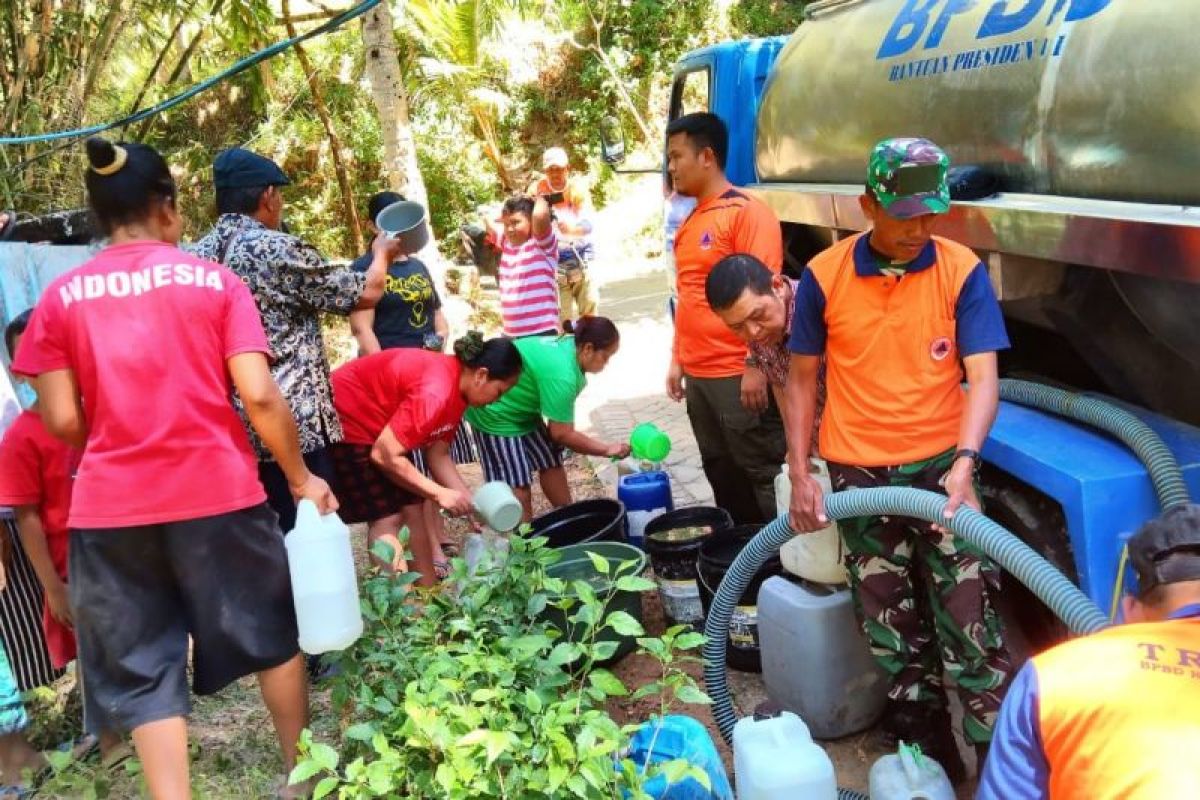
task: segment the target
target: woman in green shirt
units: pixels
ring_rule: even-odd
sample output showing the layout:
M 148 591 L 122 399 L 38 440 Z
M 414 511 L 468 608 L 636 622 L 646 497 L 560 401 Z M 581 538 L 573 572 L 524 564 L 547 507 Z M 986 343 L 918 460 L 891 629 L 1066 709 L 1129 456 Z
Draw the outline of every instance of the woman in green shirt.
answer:
M 474 431 L 481 464 L 487 481 L 500 480 L 510 485 L 523 506 L 525 522 L 532 518 L 532 478 L 535 471 L 545 496 L 554 507 L 565 505 L 572 499 L 562 459 L 563 448 L 587 455 L 623 458 L 629 454 L 629 445 L 603 442 L 577 431 L 574 421 L 575 401 L 586 385 L 586 374 L 601 372 L 619 348 L 619 332 L 611 320 L 603 317 L 584 317 L 575 324 L 574 335 L 521 337 L 514 341 L 525 365 L 517 384 L 495 403 L 467 411 L 466 417 Z

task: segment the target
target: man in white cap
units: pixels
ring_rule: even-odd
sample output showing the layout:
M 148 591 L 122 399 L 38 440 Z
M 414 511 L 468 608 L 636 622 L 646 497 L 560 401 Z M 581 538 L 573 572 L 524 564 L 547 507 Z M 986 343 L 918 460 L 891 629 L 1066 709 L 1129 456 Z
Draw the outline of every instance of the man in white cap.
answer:
M 588 238 L 592 231 L 592 225 L 589 219 L 590 205 L 586 189 L 581 182 L 571 179 L 568 155 L 562 147 L 551 147 L 544 152 L 542 161 L 544 176 L 530 189 L 530 194 L 546 196 L 551 203 L 557 230 L 559 246 L 559 263 L 558 278 L 560 294 L 560 316 L 564 324 L 572 319 L 596 315 L 598 299 L 586 271 L 593 254 L 592 245 Z

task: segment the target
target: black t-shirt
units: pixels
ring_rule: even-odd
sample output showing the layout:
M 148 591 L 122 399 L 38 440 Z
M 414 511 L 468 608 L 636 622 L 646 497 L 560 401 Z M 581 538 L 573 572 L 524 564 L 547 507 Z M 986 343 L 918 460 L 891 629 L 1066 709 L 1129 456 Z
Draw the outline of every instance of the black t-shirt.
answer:
M 434 313 L 441 308 L 441 301 L 429 272 L 423 262 L 411 257 L 405 260 L 392 263 L 388 270 L 388 277 L 385 293 L 375 308 L 373 329 L 382 349 L 423 347 L 425 334 L 434 333 Z M 365 273 L 372 261 L 372 254 L 368 252 L 351 263 L 351 269 Z

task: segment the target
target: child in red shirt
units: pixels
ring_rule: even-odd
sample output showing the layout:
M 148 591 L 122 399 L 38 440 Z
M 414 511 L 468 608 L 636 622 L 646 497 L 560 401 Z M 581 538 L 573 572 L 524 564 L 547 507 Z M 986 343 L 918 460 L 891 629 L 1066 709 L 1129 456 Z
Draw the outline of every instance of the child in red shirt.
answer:
M 76 643 L 67 586 L 68 534 L 67 519 L 70 502 L 71 475 L 79 455 L 46 431 L 36 404 L 18 416 L 0 442 L 0 505 L 13 508 L 22 544 L 45 593 L 43 620 L 47 646 L 53 667 L 60 671 L 76 658 Z M 101 730 L 97 732 L 103 764 L 110 767 L 130 754 L 118 732 Z M 32 312 L 26 311 L 15 318 L 5 329 L 4 336 L 10 358 L 14 358 Z

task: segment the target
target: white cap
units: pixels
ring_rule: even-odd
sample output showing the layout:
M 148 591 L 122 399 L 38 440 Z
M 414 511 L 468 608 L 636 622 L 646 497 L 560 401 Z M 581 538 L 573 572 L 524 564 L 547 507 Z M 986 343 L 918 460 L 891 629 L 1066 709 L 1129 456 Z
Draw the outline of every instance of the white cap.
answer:
M 566 151 L 560 147 L 552 147 L 545 151 L 542 158 L 542 163 L 543 169 L 551 167 L 568 167 L 569 161 Z

